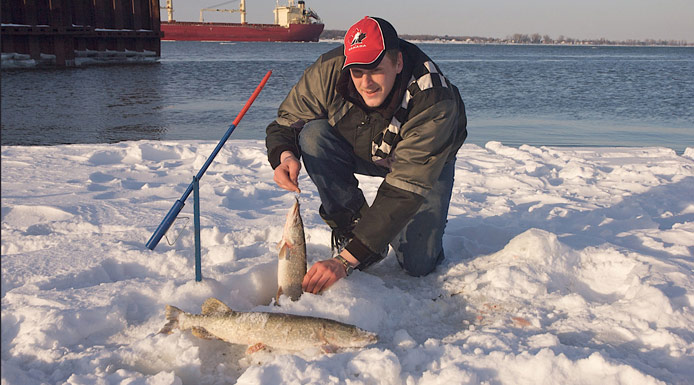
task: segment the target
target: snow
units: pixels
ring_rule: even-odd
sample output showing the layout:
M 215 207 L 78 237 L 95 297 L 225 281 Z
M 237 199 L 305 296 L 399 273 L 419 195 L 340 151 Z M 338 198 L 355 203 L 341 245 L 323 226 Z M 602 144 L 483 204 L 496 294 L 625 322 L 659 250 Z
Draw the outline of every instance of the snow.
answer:
M 321 295 L 305 294 L 295 303 L 282 296 L 279 307 L 269 305 L 276 291 L 277 245 L 294 195 L 275 187 L 262 141 L 230 140 L 201 180 L 203 282 L 195 283 L 191 196 L 168 238 L 180 237 L 171 247 L 164 238 L 153 252 L 143 246 L 217 144 L 210 141 L 142 141 L 113 144 L 2 148 L 2 384 L 344 384 L 692 384 L 694 376 L 694 148 L 688 148 L 681 157 L 666 148 L 603 148 L 509 147 L 494 141 L 484 146 L 464 145 L 459 154 L 445 243 L 446 261 L 428 277 L 414 278 L 403 274 L 393 255 L 366 272 L 356 272 Z M 196 314 L 207 297 L 217 297 L 237 311 L 277 311 L 330 318 L 379 333 L 380 341 L 372 346 L 326 354 L 315 351 L 262 351 L 246 357 L 246 347 L 196 338 L 189 331 L 160 335 L 166 303 Z M 319 195 L 303 170 L 300 178 L 302 214 L 306 229 L 309 264 L 328 257 L 331 233 L 318 215 Z M 362 176 L 360 180 L 368 200 L 372 200 L 380 180 Z

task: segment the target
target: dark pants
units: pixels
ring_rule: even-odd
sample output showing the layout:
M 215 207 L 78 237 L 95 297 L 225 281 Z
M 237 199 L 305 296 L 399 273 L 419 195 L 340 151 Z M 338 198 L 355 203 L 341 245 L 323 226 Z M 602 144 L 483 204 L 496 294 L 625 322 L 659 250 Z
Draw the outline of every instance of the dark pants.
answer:
M 315 120 L 306 124 L 300 134 L 299 140 L 305 169 L 317 188 L 321 199 L 323 213 L 329 218 L 333 215 L 346 212 L 353 214 L 358 213 L 366 201 L 354 174 L 384 177 L 389 170 L 356 156 L 351 145 L 325 120 Z M 455 162 L 451 161 L 446 164 L 432 189 L 427 195 L 422 205 L 413 217 L 390 243 L 400 264 L 407 273 L 414 276 L 421 276 L 431 273 L 444 257 L 442 241 L 454 178 Z

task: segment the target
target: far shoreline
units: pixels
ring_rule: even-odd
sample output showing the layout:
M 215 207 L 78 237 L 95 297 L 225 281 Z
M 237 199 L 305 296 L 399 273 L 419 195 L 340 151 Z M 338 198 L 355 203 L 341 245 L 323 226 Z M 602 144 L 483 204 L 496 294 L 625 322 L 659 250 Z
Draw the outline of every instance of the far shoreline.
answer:
M 573 43 L 575 44 L 549 43 L 519 43 L 497 42 L 471 42 L 455 40 L 434 39 L 430 40 L 411 39 L 403 35 L 402 39 L 413 43 L 424 44 L 447 44 L 470 45 L 506 46 L 513 46 L 526 47 L 530 46 L 545 47 L 618 47 L 651 48 L 690 48 L 694 47 L 694 43 L 686 45 L 646 45 L 610 44 L 591 44 L 587 43 L 583 44 Z M 342 39 L 320 39 L 319 43 L 336 43 L 341 44 L 343 43 Z
M 561 36 L 555 40 L 546 35 L 532 34 L 517 34 L 503 38 L 497 38 L 473 36 L 425 35 L 403 34 L 399 36 L 405 40 L 417 42 L 430 43 L 465 44 L 496 45 L 571 46 L 615 46 L 638 47 L 694 47 L 694 43 L 690 43 L 683 40 L 667 40 L 657 39 L 635 40 L 616 41 L 603 38 L 597 39 L 577 39 Z M 341 42 L 346 31 L 338 30 L 324 30 L 320 36 L 319 41 L 324 42 L 328 42 L 334 40 Z

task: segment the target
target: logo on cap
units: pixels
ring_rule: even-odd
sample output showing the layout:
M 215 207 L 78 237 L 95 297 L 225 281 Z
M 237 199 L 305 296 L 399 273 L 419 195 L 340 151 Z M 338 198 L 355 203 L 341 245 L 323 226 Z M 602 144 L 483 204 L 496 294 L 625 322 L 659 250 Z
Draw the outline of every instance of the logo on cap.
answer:
M 363 32 L 358 29 L 357 29 L 351 43 L 351 45 L 354 45 L 362 42 L 366 37 L 366 33 Z

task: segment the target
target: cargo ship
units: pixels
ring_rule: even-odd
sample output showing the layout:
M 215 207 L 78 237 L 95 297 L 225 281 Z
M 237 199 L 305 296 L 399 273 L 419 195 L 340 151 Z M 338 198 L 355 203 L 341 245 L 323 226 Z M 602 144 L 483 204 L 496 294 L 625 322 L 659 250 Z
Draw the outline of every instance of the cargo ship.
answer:
M 293 0 L 289 0 L 287 6 L 280 6 L 278 2 L 274 10 L 274 24 L 255 24 L 246 22 L 246 13 L 245 0 L 240 0 L 239 9 L 227 9 L 203 8 L 200 12 L 200 22 L 175 21 L 173 14 L 173 7 L 172 0 L 168 0 L 165 8 L 168 13 L 168 21 L 161 21 L 162 40 L 177 41 L 238 41 L 293 42 L 317 42 L 324 26 L 319 17 L 313 10 L 307 9 L 303 0 L 299 0 L 297 5 Z M 203 12 L 213 12 L 240 13 L 241 23 L 204 22 Z

